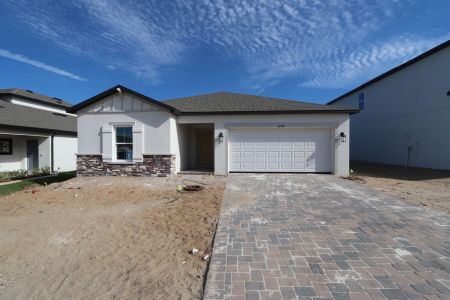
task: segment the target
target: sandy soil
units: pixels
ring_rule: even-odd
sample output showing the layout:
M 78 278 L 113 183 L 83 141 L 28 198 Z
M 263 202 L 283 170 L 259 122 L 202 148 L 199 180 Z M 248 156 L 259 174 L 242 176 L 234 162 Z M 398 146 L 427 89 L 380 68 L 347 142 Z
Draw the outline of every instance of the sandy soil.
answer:
M 352 163 L 353 176 L 357 181 L 411 202 L 432 208 L 446 213 L 450 213 L 450 172 L 425 169 L 409 168 L 370 164 Z
M 203 254 L 209 253 L 222 199 L 225 179 L 218 177 L 185 176 L 168 178 L 77 178 L 61 183 L 56 183 L 43 188 L 25 191 L 0 198 L 0 298 L 5 299 L 193 299 L 201 297 L 203 281 L 208 262 L 201 259 Z M 193 184 L 185 179 L 192 179 L 205 183 L 205 190 L 200 192 L 176 192 L 176 185 L 185 180 L 185 184 Z M 193 255 L 188 253 L 194 247 L 199 248 L 199 254 Z

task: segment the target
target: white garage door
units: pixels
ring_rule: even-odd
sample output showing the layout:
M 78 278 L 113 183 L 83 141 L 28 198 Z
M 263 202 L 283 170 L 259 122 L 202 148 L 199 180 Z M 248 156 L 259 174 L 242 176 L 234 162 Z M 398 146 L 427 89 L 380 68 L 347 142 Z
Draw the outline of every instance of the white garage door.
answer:
M 231 129 L 229 136 L 229 172 L 332 172 L 331 162 L 332 160 L 331 133 L 331 129 L 279 129 Z

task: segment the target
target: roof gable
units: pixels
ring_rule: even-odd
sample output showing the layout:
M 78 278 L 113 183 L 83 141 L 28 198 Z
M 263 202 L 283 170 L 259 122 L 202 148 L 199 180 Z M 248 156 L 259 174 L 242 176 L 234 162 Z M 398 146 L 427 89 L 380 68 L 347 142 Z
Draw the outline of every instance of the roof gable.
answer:
M 126 92 L 121 93 L 116 93 L 108 96 L 103 99 L 96 102 L 82 109 L 84 112 L 99 113 L 126 112 L 137 112 L 160 111 L 163 109 L 160 105 L 141 99 L 142 98 Z
M 176 109 L 168 105 L 144 95 L 120 85 L 117 85 L 88 99 L 73 106 L 69 110 L 69 112 L 74 113 L 90 106 L 94 105 L 93 108 L 88 109 L 88 111 L 92 111 L 92 109 L 97 109 L 97 111 L 107 112 L 136 111 L 140 111 L 155 110 L 154 106 L 176 113 Z M 126 98 L 120 96 L 121 93 L 131 95 L 124 103 L 123 99 Z M 141 102 L 140 110 L 138 110 L 138 104 L 137 100 Z M 102 104 L 93 105 L 99 102 Z

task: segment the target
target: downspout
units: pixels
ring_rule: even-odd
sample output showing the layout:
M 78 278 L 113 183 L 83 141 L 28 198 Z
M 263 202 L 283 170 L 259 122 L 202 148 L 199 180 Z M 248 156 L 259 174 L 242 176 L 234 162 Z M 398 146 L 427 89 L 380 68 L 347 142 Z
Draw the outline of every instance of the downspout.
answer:
M 53 132 L 50 137 L 51 141 L 51 173 L 54 173 L 54 138 L 55 134 Z

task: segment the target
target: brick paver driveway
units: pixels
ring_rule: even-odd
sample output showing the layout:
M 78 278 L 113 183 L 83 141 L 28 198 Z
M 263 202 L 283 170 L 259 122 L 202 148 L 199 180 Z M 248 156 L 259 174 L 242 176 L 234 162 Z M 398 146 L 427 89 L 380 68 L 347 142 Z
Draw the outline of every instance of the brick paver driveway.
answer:
M 450 299 L 450 221 L 448 215 L 437 213 L 429 209 L 412 205 L 357 183 L 340 179 L 331 175 L 261 175 L 236 174 L 229 175 L 205 291 L 205 299 L 307 299 L 311 298 L 360 299 Z

